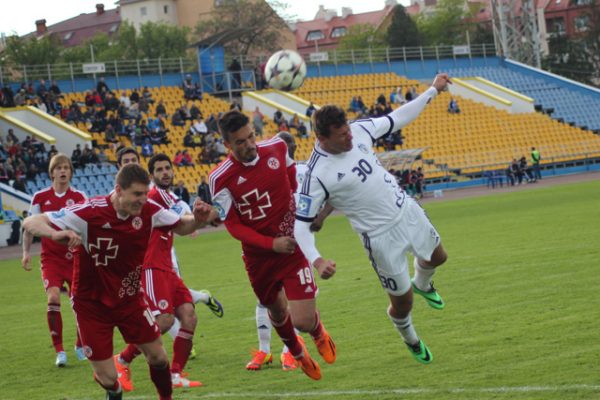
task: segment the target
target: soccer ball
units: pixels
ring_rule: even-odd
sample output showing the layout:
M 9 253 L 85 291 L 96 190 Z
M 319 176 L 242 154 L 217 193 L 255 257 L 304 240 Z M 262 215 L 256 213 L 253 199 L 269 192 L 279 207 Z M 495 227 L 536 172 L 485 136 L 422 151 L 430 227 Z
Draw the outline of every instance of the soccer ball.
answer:
M 282 50 L 273 54 L 269 59 L 265 67 L 265 79 L 270 87 L 278 90 L 291 91 L 299 88 L 302 84 L 306 75 L 306 65 L 303 59 L 297 52 L 290 50 Z

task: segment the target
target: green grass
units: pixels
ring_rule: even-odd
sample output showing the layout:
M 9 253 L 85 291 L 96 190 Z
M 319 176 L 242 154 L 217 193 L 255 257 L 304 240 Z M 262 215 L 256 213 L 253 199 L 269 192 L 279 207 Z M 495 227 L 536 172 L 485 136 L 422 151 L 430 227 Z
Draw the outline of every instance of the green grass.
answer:
M 448 306 L 442 312 L 429 308 L 421 298 L 415 298 L 413 317 L 417 330 L 435 355 L 433 364 L 425 366 L 414 362 L 384 313 L 387 302 L 358 239 L 344 217 L 332 216 L 316 239 L 324 256 L 337 260 L 338 272 L 332 280 L 319 282 L 318 304 L 324 321 L 340 352 L 335 365 L 322 365 L 323 379 L 315 383 L 299 372 L 285 373 L 276 365 L 259 373 L 244 370 L 251 348 L 256 346 L 254 315 L 255 300 L 240 259 L 240 246 L 224 232 L 203 234 L 194 239 L 180 238 L 176 244 L 185 280 L 192 289 L 209 288 L 225 305 L 224 319 L 214 318 L 205 306 L 198 307 L 199 324 L 196 339 L 198 358 L 189 362 L 187 371 L 206 385 L 200 389 L 176 392 L 176 399 L 234 398 L 415 399 L 600 399 L 600 350 L 598 312 L 600 308 L 598 261 L 600 254 L 600 182 L 596 181 L 425 205 L 428 213 L 441 235 L 450 258 L 435 276 L 435 281 Z M 45 320 L 45 300 L 38 272 L 24 273 L 16 260 L 0 263 L 0 292 L 2 296 L 2 315 L 0 399 L 102 399 L 102 392 L 92 380 L 89 364 L 77 362 L 71 348 L 74 338 L 73 318 L 66 298 L 62 299 L 70 365 L 61 371 L 53 366 L 54 357 Z M 127 399 L 156 399 L 143 359 L 132 366 L 136 391 L 125 395 Z M 277 353 L 281 347 L 274 333 L 272 350 Z M 117 333 L 114 347 L 120 349 L 123 342 Z M 170 352 L 171 339 L 164 339 Z

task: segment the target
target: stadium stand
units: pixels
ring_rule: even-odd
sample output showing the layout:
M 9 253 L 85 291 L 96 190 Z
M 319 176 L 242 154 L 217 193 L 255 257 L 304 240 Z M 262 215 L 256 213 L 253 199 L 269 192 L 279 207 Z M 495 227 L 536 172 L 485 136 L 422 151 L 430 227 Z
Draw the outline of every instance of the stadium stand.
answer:
M 552 118 L 561 120 L 567 123 L 573 123 L 577 126 L 588 130 L 600 131 L 600 113 L 596 112 L 600 109 L 600 100 L 594 97 L 575 92 L 556 83 L 550 83 L 541 78 L 532 77 L 503 67 L 495 67 L 459 68 L 448 71 L 451 76 L 464 77 L 472 77 L 479 76 L 533 98 L 537 104 L 541 106 L 542 110 L 551 111 Z

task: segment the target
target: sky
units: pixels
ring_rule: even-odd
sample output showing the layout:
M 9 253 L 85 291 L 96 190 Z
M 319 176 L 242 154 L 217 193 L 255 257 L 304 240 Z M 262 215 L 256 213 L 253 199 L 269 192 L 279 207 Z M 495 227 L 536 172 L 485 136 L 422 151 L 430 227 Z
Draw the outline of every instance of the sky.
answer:
M 46 19 L 48 26 L 83 13 L 95 12 L 95 4 L 104 3 L 106 9 L 116 8 L 114 0 L 17 0 L 2 2 L 3 9 L 0 13 L 0 32 L 9 35 L 16 33 L 22 35 L 35 30 L 35 20 Z M 340 16 L 342 7 L 350 7 L 355 14 L 383 9 L 385 0 L 301 0 L 282 0 L 290 6 L 285 12 L 289 15 L 293 15 L 302 20 L 312 20 L 321 5 L 328 9 L 335 9 Z M 408 1 L 402 0 L 403 4 L 407 5 Z

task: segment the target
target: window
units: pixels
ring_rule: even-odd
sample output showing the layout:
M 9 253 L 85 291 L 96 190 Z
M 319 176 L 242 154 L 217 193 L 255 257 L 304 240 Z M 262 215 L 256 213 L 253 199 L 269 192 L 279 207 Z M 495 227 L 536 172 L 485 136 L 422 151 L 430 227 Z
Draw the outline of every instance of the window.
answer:
M 113 33 L 117 31 L 119 26 L 119 24 L 114 24 L 110 27 L 109 32 L 112 33 Z
M 345 36 L 347 33 L 347 31 L 346 27 L 337 27 L 333 29 L 331 33 L 331 37 L 334 38 Z
M 163 8 L 164 14 L 168 14 L 169 10 L 168 5 L 164 5 Z
M 585 31 L 589 29 L 589 16 L 587 15 L 582 15 L 574 18 L 574 22 L 575 30 L 578 31 Z
M 69 32 L 65 34 L 63 38 L 64 41 L 68 41 L 69 40 L 73 37 L 74 33 L 75 32 Z
M 565 33 L 565 28 L 564 19 L 562 18 L 554 18 L 556 19 L 551 19 L 547 20 L 547 31 L 551 34 L 556 34 L 561 35 Z
M 147 14 L 147 8 L 145 7 L 141 7 L 140 10 L 141 16 L 146 16 Z
M 313 30 L 315 31 L 309 31 L 306 38 L 306 41 L 312 41 L 324 39 L 325 36 L 324 35 L 322 31 L 318 30 Z

